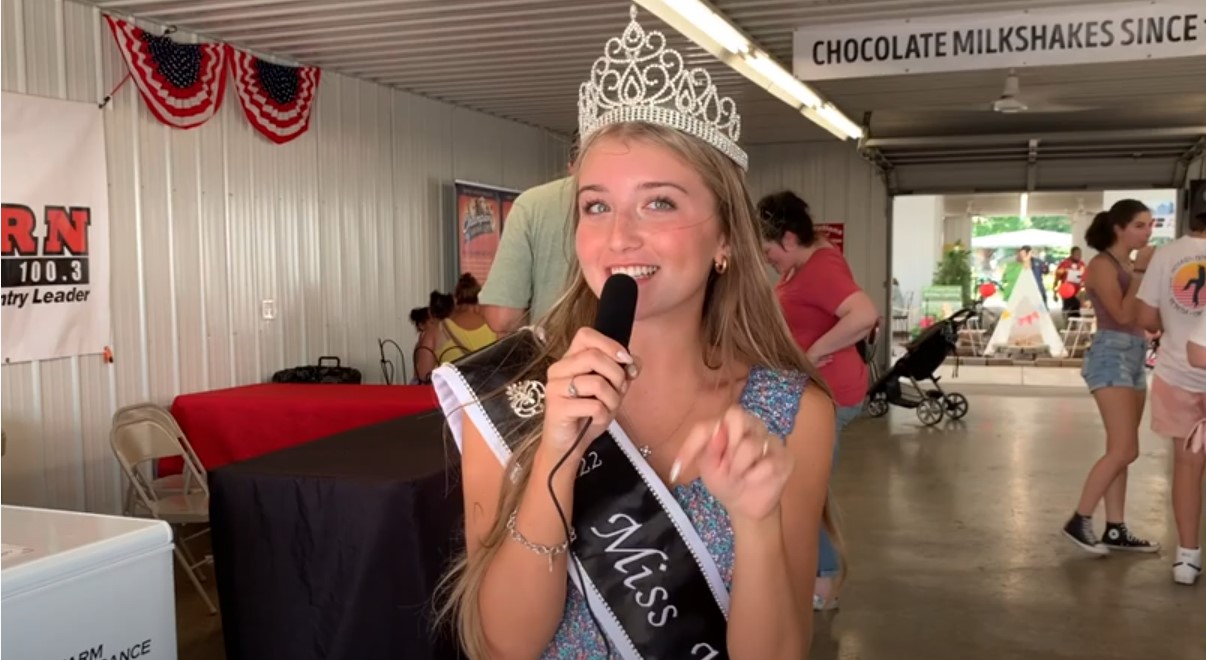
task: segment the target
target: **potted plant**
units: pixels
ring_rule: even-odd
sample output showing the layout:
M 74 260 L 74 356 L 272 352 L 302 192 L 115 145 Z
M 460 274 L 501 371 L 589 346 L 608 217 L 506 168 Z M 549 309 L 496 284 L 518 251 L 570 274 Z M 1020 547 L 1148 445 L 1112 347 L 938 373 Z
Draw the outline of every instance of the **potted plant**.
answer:
M 960 240 L 946 249 L 941 260 L 938 264 L 935 272 L 933 281 L 935 285 L 960 286 L 962 293 L 963 305 L 968 306 L 972 303 L 971 290 L 972 281 L 971 254 L 962 244 Z

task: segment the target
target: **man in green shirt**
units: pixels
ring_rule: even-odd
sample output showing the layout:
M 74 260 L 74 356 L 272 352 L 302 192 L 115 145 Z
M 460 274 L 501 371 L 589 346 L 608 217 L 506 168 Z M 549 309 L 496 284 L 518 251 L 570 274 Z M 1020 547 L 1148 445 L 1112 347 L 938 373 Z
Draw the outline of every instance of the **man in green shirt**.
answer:
M 572 177 L 566 177 L 527 190 L 516 199 L 508 215 L 492 266 L 479 297 L 488 324 L 500 336 L 514 331 L 528 319 L 537 320 L 560 298 L 566 287 L 570 260 L 574 246 L 571 234 L 575 195 Z

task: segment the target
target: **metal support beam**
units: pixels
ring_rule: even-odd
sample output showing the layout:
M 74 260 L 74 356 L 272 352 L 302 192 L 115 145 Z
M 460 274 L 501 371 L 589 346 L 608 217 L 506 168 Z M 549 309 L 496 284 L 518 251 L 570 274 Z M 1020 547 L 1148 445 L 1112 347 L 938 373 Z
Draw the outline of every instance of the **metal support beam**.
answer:
M 872 165 L 883 181 L 887 190 L 890 195 L 896 195 L 898 188 L 898 180 L 894 164 L 885 157 L 882 152 L 876 149 L 859 148 L 859 154 Z
M 989 145 L 1025 144 L 1032 140 L 1038 140 L 1044 143 L 1057 142 L 1103 142 L 1125 140 L 1164 139 L 1191 139 L 1206 136 L 1206 126 L 1188 126 L 1182 127 L 1094 131 L 1038 133 L 1012 133 L 973 135 L 885 138 L 868 138 L 864 146 L 868 148 L 885 149 L 919 147 L 951 147 Z
M 1028 146 L 1027 173 L 1026 190 L 1031 193 L 1036 189 L 1037 181 L 1037 168 L 1039 139 L 1030 139 Z
M 1173 182 L 1175 187 L 1179 189 L 1184 187 L 1189 175 L 1189 168 L 1195 159 L 1206 153 L 1206 136 L 1202 136 L 1197 142 L 1178 157 L 1174 170 Z

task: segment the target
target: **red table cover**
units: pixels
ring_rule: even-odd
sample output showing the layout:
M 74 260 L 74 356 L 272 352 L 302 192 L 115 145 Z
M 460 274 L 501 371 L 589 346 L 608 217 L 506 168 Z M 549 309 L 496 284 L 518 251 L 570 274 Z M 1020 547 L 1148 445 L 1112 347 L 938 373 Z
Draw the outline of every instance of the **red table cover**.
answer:
M 204 467 L 208 470 L 353 429 L 433 409 L 439 404 L 431 386 L 281 384 L 272 383 L 182 395 L 175 399 L 171 410 Z M 161 473 L 180 472 L 179 460 L 160 464 Z

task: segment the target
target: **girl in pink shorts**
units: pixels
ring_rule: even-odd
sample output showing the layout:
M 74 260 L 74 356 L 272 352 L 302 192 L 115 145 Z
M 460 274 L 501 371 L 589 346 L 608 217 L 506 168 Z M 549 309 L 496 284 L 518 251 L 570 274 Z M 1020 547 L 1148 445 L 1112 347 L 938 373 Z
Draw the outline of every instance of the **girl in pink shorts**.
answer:
M 1190 222 L 1190 233 L 1158 249 L 1150 262 L 1147 275 L 1138 292 L 1140 324 L 1150 331 L 1164 331 L 1151 390 L 1152 431 L 1174 440 L 1175 463 L 1172 490 L 1172 501 L 1179 543 L 1173 569 L 1176 583 L 1193 585 L 1203 570 L 1199 543 L 1203 476 L 1206 466 L 1206 449 L 1202 446 L 1206 433 L 1206 213 L 1201 213 Z

